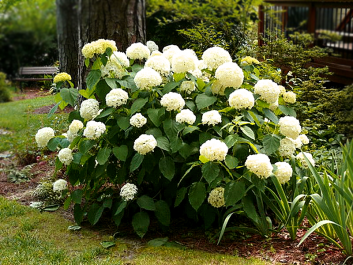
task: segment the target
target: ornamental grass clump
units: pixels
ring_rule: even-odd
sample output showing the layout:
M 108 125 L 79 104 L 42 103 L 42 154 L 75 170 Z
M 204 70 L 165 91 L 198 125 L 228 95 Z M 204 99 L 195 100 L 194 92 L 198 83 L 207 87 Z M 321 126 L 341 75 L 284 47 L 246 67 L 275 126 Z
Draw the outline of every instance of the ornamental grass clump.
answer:
M 84 48 L 85 62 L 89 72 L 86 80 L 87 88 L 79 91 L 69 88 L 60 92 L 60 101 L 77 108 L 69 114 L 69 127 L 66 136 L 60 135 L 54 137 L 54 130 L 46 128 L 39 130 L 36 137 L 39 147 L 57 151 L 56 168 L 65 170 L 72 188 L 64 206 L 74 205 L 74 217 L 78 224 L 87 219 L 93 225 L 99 221 L 103 213 L 110 216 L 117 226 L 124 220 L 130 221 L 137 234 L 142 238 L 147 232 L 151 219 L 157 220 L 163 228 L 169 226 L 172 217 L 188 211 L 187 217 L 204 222 L 205 227 L 214 226 L 224 213 L 244 213 L 264 235 L 269 232 L 269 227 L 261 199 L 257 195 L 263 191 L 273 177 L 279 180 L 278 185 L 286 185 L 300 177 L 296 173 L 306 169 L 304 162 L 293 159 L 298 151 L 294 142 L 298 138 L 302 144 L 308 144 L 308 139 L 300 135 L 301 127 L 294 110 L 286 105 L 281 90 L 275 82 L 262 76 L 257 68 L 262 66 L 260 62 L 243 63 L 233 62 L 228 52 L 217 46 L 204 51 L 201 62 L 192 50 L 182 50 L 174 45 L 165 47 L 161 53 L 150 43 L 148 47 L 141 43 L 130 45 L 125 54 L 111 46 L 112 42 L 106 42 L 88 44 Z M 116 59 L 122 70 L 122 75 L 107 75 L 104 68 Z M 85 98 L 80 106 L 76 105 L 80 94 Z M 95 46 L 104 44 L 108 47 L 103 51 Z M 149 48 L 153 51 L 152 57 Z

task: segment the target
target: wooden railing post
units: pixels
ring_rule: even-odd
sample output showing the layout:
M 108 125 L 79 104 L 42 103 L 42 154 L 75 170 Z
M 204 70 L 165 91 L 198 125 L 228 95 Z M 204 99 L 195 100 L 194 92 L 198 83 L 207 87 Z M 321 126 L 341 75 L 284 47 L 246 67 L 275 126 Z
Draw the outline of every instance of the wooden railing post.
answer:
M 308 33 L 312 33 L 315 34 L 316 20 L 316 7 L 314 3 L 312 2 L 309 7 L 308 22 Z
M 263 5 L 260 5 L 259 8 L 259 17 L 258 34 L 258 45 L 261 46 L 263 45 L 263 42 L 262 37 L 264 33 L 264 12 L 263 8 L 264 9 Z

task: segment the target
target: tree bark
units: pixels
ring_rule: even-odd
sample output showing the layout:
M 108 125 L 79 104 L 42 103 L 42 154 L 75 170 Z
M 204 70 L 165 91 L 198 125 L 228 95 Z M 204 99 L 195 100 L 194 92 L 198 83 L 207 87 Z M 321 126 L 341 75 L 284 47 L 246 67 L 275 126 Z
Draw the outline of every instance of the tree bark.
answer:
M 66 72 L 71 75 L 73 84 L 76 86 L 78 85 L 78 61 L 79 57 L 78 36 L 77 0 L 56 0 L 57 12 L 57 30 L 58 48 L 59 54 L 60 72 Z

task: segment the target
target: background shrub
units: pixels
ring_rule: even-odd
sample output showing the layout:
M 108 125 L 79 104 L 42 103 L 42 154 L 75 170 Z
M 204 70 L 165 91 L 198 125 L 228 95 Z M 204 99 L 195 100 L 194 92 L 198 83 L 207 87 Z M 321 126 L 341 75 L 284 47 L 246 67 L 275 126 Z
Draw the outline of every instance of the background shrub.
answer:
M 3 102 L 7 102 L 11 100 L 10 95 L 10 91 L 8 89 L 9 85 L 6 82 L 6 74 L 1 72 L 0 73 L 0 103 Z

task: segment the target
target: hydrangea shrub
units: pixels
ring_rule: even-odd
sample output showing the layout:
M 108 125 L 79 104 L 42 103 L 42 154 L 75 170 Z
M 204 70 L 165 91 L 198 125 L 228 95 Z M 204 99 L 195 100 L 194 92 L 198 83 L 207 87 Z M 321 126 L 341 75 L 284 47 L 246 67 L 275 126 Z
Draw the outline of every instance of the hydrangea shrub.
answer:
M 84 46 L 85 63 L 90 69 L 87 79 L 87 88 L 78 92 L 73 88 L 69 88 L 57 98 L 58 102 L 75 106 L 79 94 L 85 98 L 79 109 L 71 112 L 69 116 L 70 125 L 66 136 L 56 136 L 48 129 L 39 129 L 36 139 L 40 147 L 46 145 L 52 151 L 60 149 L 56 163 L 56 170 L 64 168 L 71 186 L 71 192 L 64 206 L 74 204 L 75 221 L 79 224 L 86 216 L 93 225 L 97 223 L 104 212 L 109 213 L 118 226 L 123 218 L 130 220 L 137 234 L 143 237 L 148 230 L 151 218 L 156 218 L 162 226 L 169 226 L 172 218 L 183 213 L 196 220 L 202 219 L 207 227 L 217 220 L 217 215 L 231 208 L 244 208 L 247 215 L 251 214 L 245 206 L 253 200 L 252 189 L 266 186 L 270 176 L 276 176 L 283 185 L 292 177 L 294 165 L 289 160 L 295 157 L 296 149 L 308 143 L 308 138 L 303 135 L 294 110 L 285 104 L 295 101 L 293 95 L 282 96 L 286 92 L 266 76 L 261 76 L 257 67 L 262 63 L 247 58 L 248 63 L 239 65 L 232 60 L 228 52 L 218 47 L 207 49 L 200 61 L 192 50 L 182 50 L 173 45 L 164 48 L 162 52 L 157 51 L 158 46 L 139 43 L 131 45 L 125 53 L 118 52 L 113 41 L 100 40 Z M 299 163 L 306 167 L 303 155 L 298 155 Z M 107 68 L 111 63 L 116 66 Z

